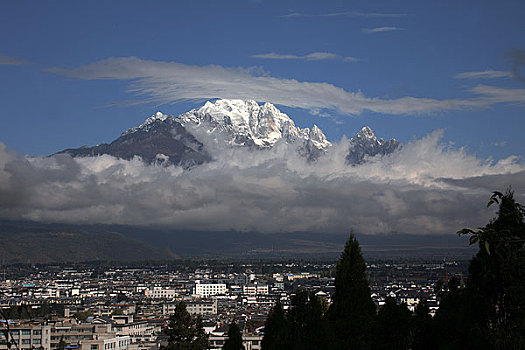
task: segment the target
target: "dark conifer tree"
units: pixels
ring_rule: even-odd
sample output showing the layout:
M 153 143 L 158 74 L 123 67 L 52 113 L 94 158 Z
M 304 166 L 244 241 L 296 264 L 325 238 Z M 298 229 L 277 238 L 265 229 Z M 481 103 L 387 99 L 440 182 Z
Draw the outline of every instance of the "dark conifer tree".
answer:
M 366 265 L 358 242 L 354 234 L 351 234 L 342 253 L 341 257 L 336 266 L 335 291 L 332 304 L 328 312 L 329 322 L 338 344 L 338 347 L 342 349 L 364 349 L 369 348 L 370 338 L 371 324 L 374 318 L 376 311 L 375 305 L 371 299 L 370 290 L 366 277 Z
M 279 301 L 275 305 L 272 309 L 267 318 L 264 330 L 264 337 L 262 341 L 262 350 L 285 350 L 289 349 L 289 345 L 287 341 L 288 335 L 288 325 L 285 318 L 285 314 Z
M 323 308 L 318 298 L 313 293 L 309 293 L 305 291 L 298 291 L 292 298 L 292 306 L 286 316 L 288 328 L 288 349 L 301 350 L 306 350 L 329 349 L 330 347 L 327 335 L 327 329 L 323 315 Z
M 232 322 L 229 327 L 228 334 L 227 333 L 228 338 L 225 342 L 222 348 L 222 349 L 227 350 L 243 350 L 245 349 L 243 345 L 242 335 L 239 328 L 235 322 Z
M 467 348 L 486 349 L 525 349 L 525 208 L 514 200 L 513 192 L 509 190 L 506 194 L 494 192 L 487 206 L 497 203 L 499 207 L 496 217 L 485 226 L 476 231 L 464 229 L 457 234 L 470 234 L 470 244 L 479 243 L 479 250 L 469 267 L 469 278 L 465 289 L 450 289 L 443 297 L 434 321 L 436 329 L 439 348 L 446 349 L 463 349 Z
M 374 329 L 373 346 L 374 349 L 383 350 L 396 350 L 409 349 L 411 342 L 411 324 L 412 326 L 411 314 L 407 307 L 404 303 L 397 305 L 396 300 L 390 297 L 387 297 L 384 304 L 379 310 L 377 315 Z
M 181 302 L 177 304 L 174 314 L 170 318 L 169 325 L 165 332 L 169 337 L 168 346 L 164 349 L 169 350 L 202 350 L 207 349 L 209 345 L 208 338 L 203 328 L 201 318 L 199 317 L 195 318 L 190 315 L 186 309 L 185 303 L 181 301 Z
M 433 338 L 432 319 L 429 313 L 430 311 L 427 303 L 425 300 L 421 300 L 416 307 L 414 313 L 413 318 L 412 341 L 412 350 L 429 350 L 435 348 L 435 343 Z

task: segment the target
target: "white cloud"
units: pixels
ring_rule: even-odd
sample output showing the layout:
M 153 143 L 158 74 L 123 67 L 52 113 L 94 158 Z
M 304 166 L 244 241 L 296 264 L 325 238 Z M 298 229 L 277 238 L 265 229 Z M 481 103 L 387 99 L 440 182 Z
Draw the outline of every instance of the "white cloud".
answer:
M 365 12 L 345 11 L 338 12 L 319 14 L 310 14 L 298 12 L 292 12 L 287 14 L 280 17 L 289 18 L 312 17 L 343 17 L 354 18 L 358 17 L 371 18 L 395 18 L 404 17 L 408 15 L 404 13 L 383 13 Z
M 361 30 L 365 33 L 376 33 L 385 32 L 396 31 L 405 30 L 402 28 L 391 26 L 382 26 L 384 27 L 368 28 L 364 28 Z
M 292 60 L 299 59 L 304 59 L 305 57 L 306 56 L 301 56 L 289 54 L 288 54 L 266 53 L 268 54 L 258 54 L 250 56 L 250 57 L 255 58 L 266 59 L 285 60 L 294 59 Z
M 305 57 L 306 60 L 329 60 L 338 59 L 341 57 L 333 53 L 325 52 L 315 52 L 307 55 Z
M 520 202 L 525 196 L 525 168 L 512 157 L 495 163 L 466 154 L 464 150 L 445 147 L 440 142 L 441 132 L 435 132 L 425 138 L 408 144 L 389 157 L 373 159 L 367 163 L 356 167 L 347 166 L 344 161 L 348 148 L 347 140 L 336 143 L 326 156 L 313 163 L 308 163 L 284 143 L 268 151 L 255 152 L 242 148 L 227 149 L 211 148 L 215 161 L 187 171 L 177 167 L 147 166 L 137 159 L 126 161 L 107 156 L 71 159 L 67 154 L 48 157 L 29 158 L 13 153 L 0 143 L 0 218 L 29 219 L 47 222 L 91 223 L 110 223 L 140 225 L 163 225 L 179 229 L 206 230 L 231 230 L 273 232 L 304 231 L 342 233 L 352 228 L 361 233 L 370 234 L 391 232 L 429 234 L 453 233 L 463 227 L 475 227 L 485 224 L 493 212 L 486 209 L 484 204 L 492 190 L 504 190 L 511 183 Z
M 484 102 L 490 105 L 500 103 L 508 103 L 520 105 L 525 104 L 525 89 L 510 89 L 492 86 L 482 85 L 478 85 L 469 90 L 476 94 L 480 95 Z
M 484 79 L 505 78 L 511 78 L 513 73 L 505 71 L 490 70 L 486 70 L 484 71 L 464 72 L 456 75 L 455 78 L 462 79 Z
M 505 141 L 496 142 L 498 141 L 494 142 L 492 142 L 491 145 L 495 147 L 503 147 L 505 146 L 507 142 Z
M 339 55 L 333 53 L 325 52 L 315 52 L 305 55 L 281 54 L 275 53 L 270 53 L 253 55 L 249 57 L 261 59 L 286 60 L 304 60 L 308 61 L 331 60 L 342 60 L 346 62 L 356 62 L 360 60 L 356 58 L 349 56 L 343 57 Z
M 236 68 L 227 68 L 215 65 L 205 66 L 195 66 L 172 62 L 164 62 L 145 60 L 134 57 L 106 59 L 73 69 L 53 68 L 48 71 L 79 79 L 113 79 L 130 81 L 129 91 L 143 98 L 140 102 L 174 103 L 186 100 L 202 100 L 218 98 L 239 99 L 249 99 L 297 108 L 334 110 L 344 115 L 357 115 L 366 110 L 383 114 L 420 115 L 451 110 L 486 108 L 498 103 L 525 103 L 525 89 L 509 89 L 480 85 L 469 90 L 476 97 L 460 99 L 445 99 L 419 98 L 407 96 L 395 99 L 384 99 L 366 96 L 361 92 L 349 92 L 332 84 L 321 82 L 303 82 L 292 79 L 276 78 L 266 74 L 262 76 L 252 69 Z
M 0 53 L 0 65 L 22 65 L 29 64 L 29 62 L 23 59 L 17 57 L 9 56 L 6 55 L 2 53 Z

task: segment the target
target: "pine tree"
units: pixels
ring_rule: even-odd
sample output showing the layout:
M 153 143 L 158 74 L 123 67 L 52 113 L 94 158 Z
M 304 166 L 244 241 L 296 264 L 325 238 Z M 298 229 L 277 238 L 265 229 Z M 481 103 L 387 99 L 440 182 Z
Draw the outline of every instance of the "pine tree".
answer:
M 287 335 L 288 327 L 287 323 L 285 319 L 285 314 L 282 308 L 280 301 L 278 301 L 272 309 L 267 318 L 264 330 L 264 335 L 261 346 L 262 346 L 262 350 L 287 350 L 288 348 Z
M 288 349 L 301 350 L 305 350 L 330 349 L 327 335 L 327 329 L 323 315 L 323 309 L 319 300 L 314 293 L 309 293 L 305 291 L 298 291 L 292 298 L 292 305 L 286 316 L 288 328 L 288 336 L 287 341 Z
M 390 297 L 387 297 L 384 304 L 379 310 L 376 318 L 373 341 L 374 345 L 374 349 L 389 349 L 396 350 L 409 349 L 411 341 L 411 314 L 405 303 L 397 305 L 396 300 Z
M 176 305 L 174 314 L 170 318 L 169 324 L 166 333 L 169 337 L 168 346 L 164 349 L 169 350 L 202 350 L 207 349 L 209 345 L 208 338 L 202 326 L 202 321 L 200 317 L 194 318 L 187 312 L 185 303 L 182 301 Z
M 343 250 L 341 257 L 336 266 L 335 291 L 333 299 L 333 303 L 328 311 L 328 315 L 331 327 L 337 339 L 338 347 L 342 349 L 364 349 L 369 348 L 370 325 L 374 318 L 376 311 L 375 305 L 371 299 L 370 290 L 366 277 L 366 264 L 363 258 L 359 244 L 354 234 L 352 233 Z
M 426 350 L 433 349 L 435 344 L 433 339 L 432 324 L 432 318 L 429 313 L 429 308 L 427 303 L 425 300 L 421 300 L 416 307 L 414 312 L 413 319 L 413 331 L 412 350 Z
M 242 336 L 240 331 L 239 328 L 233 320 L 229 327 L 228 334 L 228 338 L 225 342 L 222 348 L 222 349 L 227 350 L 243 350 L 245 349 L 243 345 Z

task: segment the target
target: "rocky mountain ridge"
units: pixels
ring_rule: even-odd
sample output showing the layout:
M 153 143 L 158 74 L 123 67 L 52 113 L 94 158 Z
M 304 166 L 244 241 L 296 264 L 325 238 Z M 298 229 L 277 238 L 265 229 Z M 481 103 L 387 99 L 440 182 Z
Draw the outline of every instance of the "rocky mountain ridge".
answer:
M 332 146 L 320 128 L 315 125 L 310 129 L 297 127 L 292 119 L 269 102 L 261 105 L 252 100 L 223 100 L 205 103 L 201 108 L 192 110 L 176 117 L 158 112 L 145 120 L 141 125 L 124 131 L 120 137 L 108 144 L 103 144 L 91 147 L 86 146 L 64 150 L 58 153 L 66 153 L 76 157 L 101 155 L 106 154 L 125 159 L 130 159 L 137 156 L 149 164 L 154 163 L 174 164 L 189 168 L 211 161 L 213 157 L 205 145 L 211 139 L 221 147 L 248 147 L 255 150 L 269 149 L 280 143 L 290 144 L 300 154 L 310 161 L 315 161 Z M 399 147 L 399 142 L 393 138 L 387 141 L 378 139 L 369 127 L 364 127 L 355 137 L 349 140 L 349 152 L 346 159 L 349 164 L 357 165 L 374 156 L 390 154 Z

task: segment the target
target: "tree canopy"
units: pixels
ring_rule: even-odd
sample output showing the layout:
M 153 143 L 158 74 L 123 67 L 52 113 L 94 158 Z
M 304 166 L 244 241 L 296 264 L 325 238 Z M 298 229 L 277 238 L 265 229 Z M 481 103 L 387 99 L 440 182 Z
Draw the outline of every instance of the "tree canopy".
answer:
M 459 235 L 470 235 L 470 244 L 478 244 L 479 250 L 470 263 L 467 284 L 463 287 L 454 276 L 447 283 L 437 282 L 435 288 L 440 298 L 439 308 L 434 318 L 430 318 L 428 305 L 422 299 L 412 315 L 405 304 L 398 305 L 396 299 L 388 298 L 377 313 L 366 277 L 366 265 L 355 235 L 351 234 L 336 266 L 335 287 L 331 305 L 326 313 L 316 297 L 304 291 L 299 291 L 292 299 L 291 308 L 285 313 L 278 302 L 268 316 L 262 350 L 301 349 L 470 349 L 525 349 L 525 207 L 515 201 L 512 190 L 505 193 L 494 192 L 487 206 L 499 205 L 496 215 L 487 225 L 476 230 L 466 229 L 459 231 Z
M 242 335 L 239 328 L 235 322 L 234 321 L 230 324 L 229 329 L 227 335 L 228 337 L 223 346 L 222 349 L 227 350 L 244 350 L 243 342 L 242 339 Z
M 205 350 L 209 347 L 208 337 L 204 331 L 200 317 L 192 317 L 186 309 L 186 304 L 182 301 L 177 304 L 174 314 L 170 318 L 168 327 L 165 332 L 169 337 L 168 346 L 164 348 L 167 350 Z
M 370 331 L 370 326 L 374 318 L 376 311 L 376 307 L 372 300 L 370 290 L 366 276 L 366 264 L 356 237 L 352 232 L 346 244 L 339 260 L 336 266 L 335 287 L 335 292 L 333 297 L 333 301 L 328 313 L 330 324 L 341 348 L 352 348 L 359 349 L 368 347 Z

